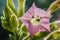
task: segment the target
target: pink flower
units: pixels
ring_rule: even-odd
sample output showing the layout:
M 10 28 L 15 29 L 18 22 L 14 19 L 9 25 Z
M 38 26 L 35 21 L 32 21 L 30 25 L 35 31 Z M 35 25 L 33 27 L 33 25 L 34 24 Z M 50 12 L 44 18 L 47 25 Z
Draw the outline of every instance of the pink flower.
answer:
M 31 36 L 40 31 L 46 31 L 50 32 L 50 24 L 49 26 L 50 13 L 41 9 L 36 7 L 34 2 L 32 6 L 21 18 L 18 19 L 20 20 L 26 25 Z

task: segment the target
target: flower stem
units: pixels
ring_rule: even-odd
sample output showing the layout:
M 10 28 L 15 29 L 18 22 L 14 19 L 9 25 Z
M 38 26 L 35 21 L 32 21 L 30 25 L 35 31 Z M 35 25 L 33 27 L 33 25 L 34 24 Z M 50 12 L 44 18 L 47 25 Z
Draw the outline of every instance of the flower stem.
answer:
M 57 32 L 60 32 L 59 29 L 57 30 L 52 32 L 44 38 L 44 40 L 48 40 L 49 37 L 53 34 Z

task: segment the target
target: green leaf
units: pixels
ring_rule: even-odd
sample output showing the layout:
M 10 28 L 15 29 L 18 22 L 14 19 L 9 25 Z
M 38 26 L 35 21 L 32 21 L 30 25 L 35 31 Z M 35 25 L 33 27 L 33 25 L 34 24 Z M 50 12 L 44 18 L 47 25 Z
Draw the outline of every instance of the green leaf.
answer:
M 11 27 L 16 31 L 17 27 L 19 26 L 19 22 L 16 15 L 14 14 L 12 14 L 9 22 L 10 22 Z
M 6 5 L 4 9 L 4 10 L 3 14 L 7 21 L 10 17 L 11 17 L 12 13 L 9 7 Z
M 9 31 L 13 31 L 13 29 L 12 29 L 10 24 L 9 21 L 5 20 L 7 19 L 3 17 L 1 17 L 1 20 L 3 28 Z
M 25 9 L 24 11 L 25 6 L 24 8 L 25 4 L 25 1 L 27 0 L 18 0 L 19 4 L 17 14 L 18 18 L 22 16 L 23 16 Z M 22 23 L 23 22 L 19 21 L 19 27 L 21 27 Z
M 50 10 L 52 14 L 54 12 L 59 8 L 58 4 L 60 4 L 59 2 L 55 1 L 50 5 L 50 7 L 48 8 L 49 12 Z
M 46 37 L 49 37 L 45 40 L 51 40 L 55 39 L 59 34 L 60 36 L 60 32 L 56 30 L 52 32 Z
M 21 40 L 25 40 L 29 39 L 30 34 L 29 33 L 25 25 L 23 23 L 20 28 L 19 33 L 20 37 L 19 35 L 20 39 Z
M 49 33 L 50 32 L 41 32 L 43 31 L 36 33 L 32 38 L 32 40 L 43 40 L 43 38 L 47 36 Z
M 14 32 L 16 31 L 18 26 L 19 26 L 19 22 L 16 15 L 11 15 L 10 19 L 8 20 L 7 21 L 5 17 L 1 17 L 2 24 L 3 28 L 9 31 Z
M 51 32 L 52 31 L 56 30 L 55 25 L 56 24 L 52 23 L 50 25 Z
M 56 30 L 60 28 L 60 23 L 58 19 L 57 21 L 55 21 L 51 23 L 50 24 L 51 31 L 52 31 Z
M 25 0 L 18 0 L 19 4 L 18 10 L 17 13 L 18 17 L 21 17 L 24 13 L 25 4 Z
M 45 32 L 42 31 L 37 33 L 36 32 L 35 36 L 38 36 L 42 38 L 48 35 L 50 33 L 48 32 L 47 32 L 43 31 Z
M 55 38 L 51 40 L 60 40 L 60 34 Z
M 28 31 L 25 25 L 22 29 L 22 31 L 26 34 Z
M 12 12 L 16 14 L 17 16 L 17 12 L 15 8 L 13 0 L 7 0 L 7 5 L 11 8 Z

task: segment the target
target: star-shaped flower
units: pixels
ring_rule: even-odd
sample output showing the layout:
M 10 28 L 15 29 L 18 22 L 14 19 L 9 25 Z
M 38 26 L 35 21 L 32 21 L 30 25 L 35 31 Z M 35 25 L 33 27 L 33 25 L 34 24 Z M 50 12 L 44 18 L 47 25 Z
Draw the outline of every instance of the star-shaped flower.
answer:
M 34 2 L 31 8 L 29 8 L 29 10 L 20 18 L 18 19 L 20 20 L 26 25 L 31 36 L 40 31 L 46 31 L 50 32 L 50 26 L 49 22 L 50 16 L 50 12 L 48 12 L 36 7 L 35 4 Z

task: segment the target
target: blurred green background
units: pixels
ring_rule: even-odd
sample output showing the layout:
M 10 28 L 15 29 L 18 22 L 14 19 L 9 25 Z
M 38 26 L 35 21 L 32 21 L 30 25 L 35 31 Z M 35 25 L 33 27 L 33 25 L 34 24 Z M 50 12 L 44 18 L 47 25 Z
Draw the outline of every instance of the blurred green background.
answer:
M 33 2 L 35 2 L 35 3 L 37 7 L 42 9 L 47 10 L 50 5 L 53 1 L 56 1 L 54 0 L 26 0 L 25 7 L 25 12 L 30 8 Z M 2 28 L 1 21 L 0 19 L 0 40 L 8 40 L 8 35 L 10 32 Z M 3 14 L 4 5 L 6 4 L 6 0 L 0 0 L 0 18 Z M 57 11 L 53 13 L 53 16 L 50 20 L 50 22 L 52 22 L 58 19 L 57 16 L 59 13 L 60 15 L 60 9 L 57 10 Z M 14 0 L 14 2 L 17 10 L 18 6 L 17 8 L 18 5 L 17 0 Z

